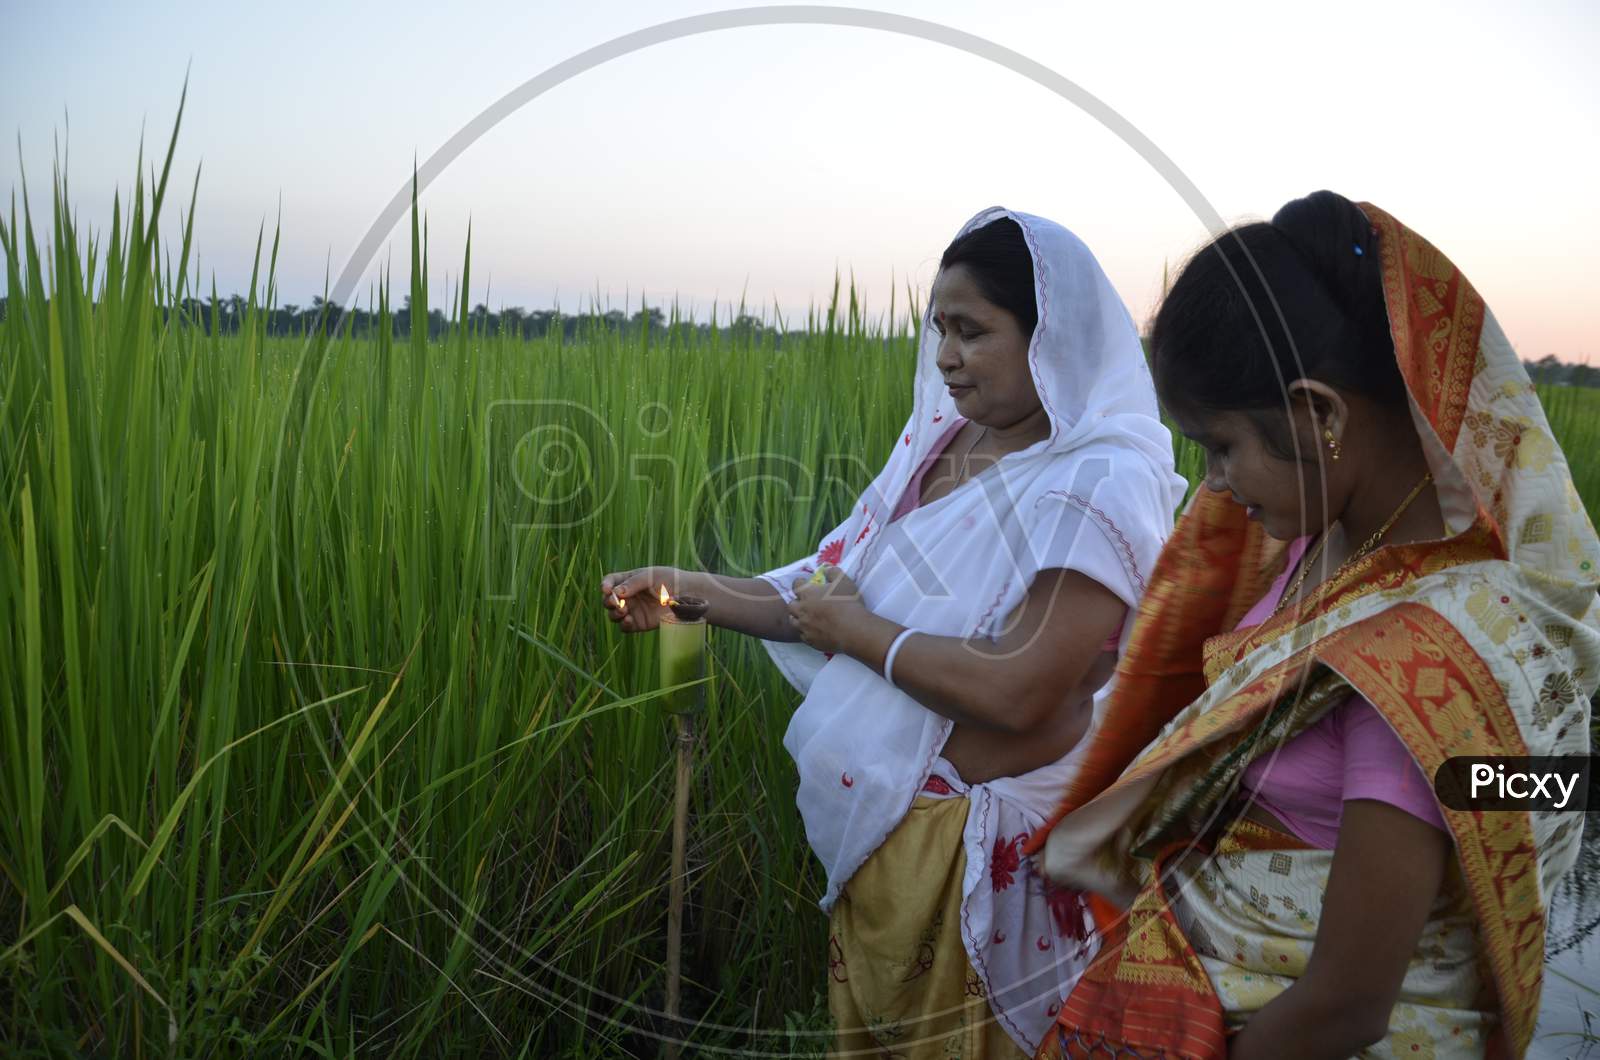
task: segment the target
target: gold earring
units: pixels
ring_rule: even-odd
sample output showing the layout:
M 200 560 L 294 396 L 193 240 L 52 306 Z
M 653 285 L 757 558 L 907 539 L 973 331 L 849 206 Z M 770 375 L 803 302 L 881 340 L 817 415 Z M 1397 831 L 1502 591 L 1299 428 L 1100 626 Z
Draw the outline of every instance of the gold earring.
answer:
M 1323 434 L 1326 445 L 1330 452 L 1330 458 L 1334 461 L 1339 461 L 1341 454 L 1341 447 L 1330 428 L 1325 428 Z

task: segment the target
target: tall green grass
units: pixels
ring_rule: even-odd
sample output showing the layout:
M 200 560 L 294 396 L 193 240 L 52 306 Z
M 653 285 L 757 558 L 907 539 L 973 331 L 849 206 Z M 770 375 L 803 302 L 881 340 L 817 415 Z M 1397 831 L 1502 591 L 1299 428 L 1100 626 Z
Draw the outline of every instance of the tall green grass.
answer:
M 1553 432 L 1568 462 L 1574 482 L 1592 523 L 1600 527 L 1600 390 L 1589 388 L 1539 385 L 1538 392 Z
M 653 1052 L 661 993 L 670 811 L 669 730 L 655 703 L 651 638 L 616 636 L 595 605 L 601 572 L 653 561 L 750 574 L 804 554 L 843 514 L 906 418 L 915 345 L 914 307 L 873 319 L 844 291 L 793 334 L 679 326 L 525 341 L 468 327 L 469 246 L 444 340 L 356 339 L 329 320 L 299 340 L 266 337 L 265 311 L 275 301 L 275 243 L 262 242 L 240 331 L 229 335 L 176 311 L 200 286 L 187 271 L 192 213 L 176 248 L 159 244 L 155 221 L 170 199 L 170 149 L 154 183 L 138 182 L 101 236 L 77 229 L 66 175 L 53 177 L 42 230 L 27 197 L 1 226 L 9 305 L 0 329 L 0 928 L 0 1050 L 9 1055 L 192 1055 L 597 1056 Z M 820 1053 L 826 934 L 781 737 L 795 698 L 751 640 L 720 634 L 694 797 L 685 999 L 694 1052 Z M 1593 395 L 1548 395 L 1591 507 L 1600 496 Z M 409 291 L 414 313 L 427 311 L 429 255 L 414 216 Z M 387 276 L 372 298 L 386 314 L 393 286 Z
M 828 453 L 886 453 L 904 416 L 915 336 L 836 298 L 802 336 L 668 326 L 632 335 L 588 328 L 579 343 L 527 342 L 455 326 L 444 342 L 357 341 L 333 328 L 300 341 L 265 338 L 263 309 L 275 298 L 272 248 L 264 245 L 239 334 L 223 336 L 164 310 L 194 291 L 187 248 L 159 245 L 155 217 L 171 198 L 165 167 L 153 187 L 139 182 L 103 238 L 76 230 L 65 176 L 54 179 L 42 231 L 27 198 L 2 228 L 9 307 L 0 335 L 0 899 L 0 1051 L 18 1055 L 87 1051 L 118 1055 L 260 1052 L 570 1056 L 648 1049 L 661 991 L 670 812 L 669 731 L 654 703 L 653 640 L 617 636 L 596 606 L 601 572 L 651 561 L 755 572 L 810 551 L 865 480 L 855 467 L 808 484 Z M 751 640 L 716 637 L 716 676 L 696 778 L 685 1005 L 698 1045 L 812 1052 L 826 937 L 781 737 L 794 697 Z M 426 312 L 426 251 L 413 224 L 412 305 Z M 450 312 L 461 321 L 471 284 L 469 256 Z

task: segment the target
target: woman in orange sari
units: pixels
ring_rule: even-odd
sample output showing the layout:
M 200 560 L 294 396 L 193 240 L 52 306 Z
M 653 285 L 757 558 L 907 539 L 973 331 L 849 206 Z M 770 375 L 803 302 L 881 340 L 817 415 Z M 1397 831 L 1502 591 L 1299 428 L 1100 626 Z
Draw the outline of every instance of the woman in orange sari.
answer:
M 1140 609 L 1105 718 L 1054 818 L 1029 841 L 1047 876 L 1093 893 L 1101 950 L 1068 998 L 1038 1056 L 1284 1057 L 1523 1055 L 1532 1033 L 1541 990 L 1546 901 L 1577 853 L 1583 814 L 1451 808 L 1437 803 L 1430 780 L 1452 756 L 1573 755 L 1588 751 L 1588 700 L 1600 676 L 1599 546 L 1525 370 L 1476 291 L 1439 251 L 1380 209 L 1323 191 L 1219 237 L 1193 257 L 1161 305 L 1150 342 L 1156 386 L 1177 426 L 1207 449 L 1207 477 L 1162 554 Z

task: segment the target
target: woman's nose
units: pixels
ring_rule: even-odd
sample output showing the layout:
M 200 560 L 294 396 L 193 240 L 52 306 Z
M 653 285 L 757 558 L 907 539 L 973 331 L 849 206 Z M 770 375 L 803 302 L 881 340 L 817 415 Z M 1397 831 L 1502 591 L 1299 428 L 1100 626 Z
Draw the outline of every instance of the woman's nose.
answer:
M 936 366 L 943 372 L 947 373 L 961 367 L 961 359 L 954 343 L 949 335 L 940 337 L 936 359 Z
M 1206 459 L 1204 482 L 1207 488 L 1215 492 L 1223 492 L 1228 490 L 1227 479 L 1219 461 L 1208 455 Z

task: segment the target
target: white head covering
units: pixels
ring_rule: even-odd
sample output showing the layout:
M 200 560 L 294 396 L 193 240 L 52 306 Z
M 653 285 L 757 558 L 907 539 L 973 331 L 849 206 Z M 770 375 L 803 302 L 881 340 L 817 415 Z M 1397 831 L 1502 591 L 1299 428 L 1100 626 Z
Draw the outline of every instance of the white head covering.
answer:
M 1028 348 L 1028 367 L 1051 428 L 1048 438 L 1002 459 L 949 494 L 890 521 L 915 474 L 961 424 L 936 362 L 939 339 L 932 326 L 933 305 L 924 316 L 913 411 L 890 458 L 841 525 L 824 538 L 816 554 L 762 576 L 790 600 L 792 582 L 826 559 L 852 576 L 872 612 L 929 634 L 967 639 L 995 635 L 1042 570 L 1082 571 L 1135 608 L 1186 486 L 1173 470 L 1170 434 L 1159 421 L 1153 386 L 1137 334 L 1124 307 L 1088 249 L 1069 231 L 1043 218 L 992 208 L 968 221 L 961 235 L 1008 216 L 1021 227 L 1033 262 L 1038 320 Z M 954 724 L 920 704 L 852 657 L 824 656 L 801 643 L 765 642 L 776 664 L 805 696 L 784 735 L 801 777 L 797 799 L 810 843 L 828 872 L 822 908 L 830 911 L 850 877 L 898 825 L 932 772 L 968 801 L 961 917 L 962 941 L 997 1019 L 1026 1054 L 1035 1051 L 1065 995 L 1093 955 L 1093 941 L 1070 929 L 1029 861 L 1017 866 L 1010 852 L 1044 822 L 1082 759 L 1077 750 L 1023 775 L 968 785 L 939 754 Z M 1095 720 L 1079 748 L 1088 747 L 1110 687 L 1095 696 Z
M 818 554 L 761 575 L 792 601 L 792 582 L 826 558 L 855 580 L 872 612 L 930 634 L 968 638 L 992 635 L 1019 604 L 1041 569 L 1081 569 L 1135 607 L 1186 487 L 1174 471 L 1170 434 L 1159 420 L 1153 385 L 1137 333 L 1127 311 L 1088 248 L 1074 234 L 1047 219 L 994 207 L 968 220 L 960 235 L 1008 216 L 1021 227 L 1033 260 L 1038 320 L 1027 352 L 1031 375 L 1051 426 L 1049 438 L 1003 458 L 946 496 L 889 521 L 914 473 L 958 418 L 939 371 L 931 304 L 923 317 L 913 413 L 885 467 L 858 500 L 845 522 L 819 542 Z M 829 872 L 822 908 L 830 910 L 844 883 L 902 819 L 933 765 L 951 725 L 850 656 L 827 657 L 802 643 L 765 642 L 778 667 L 805 696 L 784 737 L 800 771 L 798 801 L 810 844 Z M 1061 790 L 1058 777 L 1013 795 L 1037 806 L 1041 822 Z

